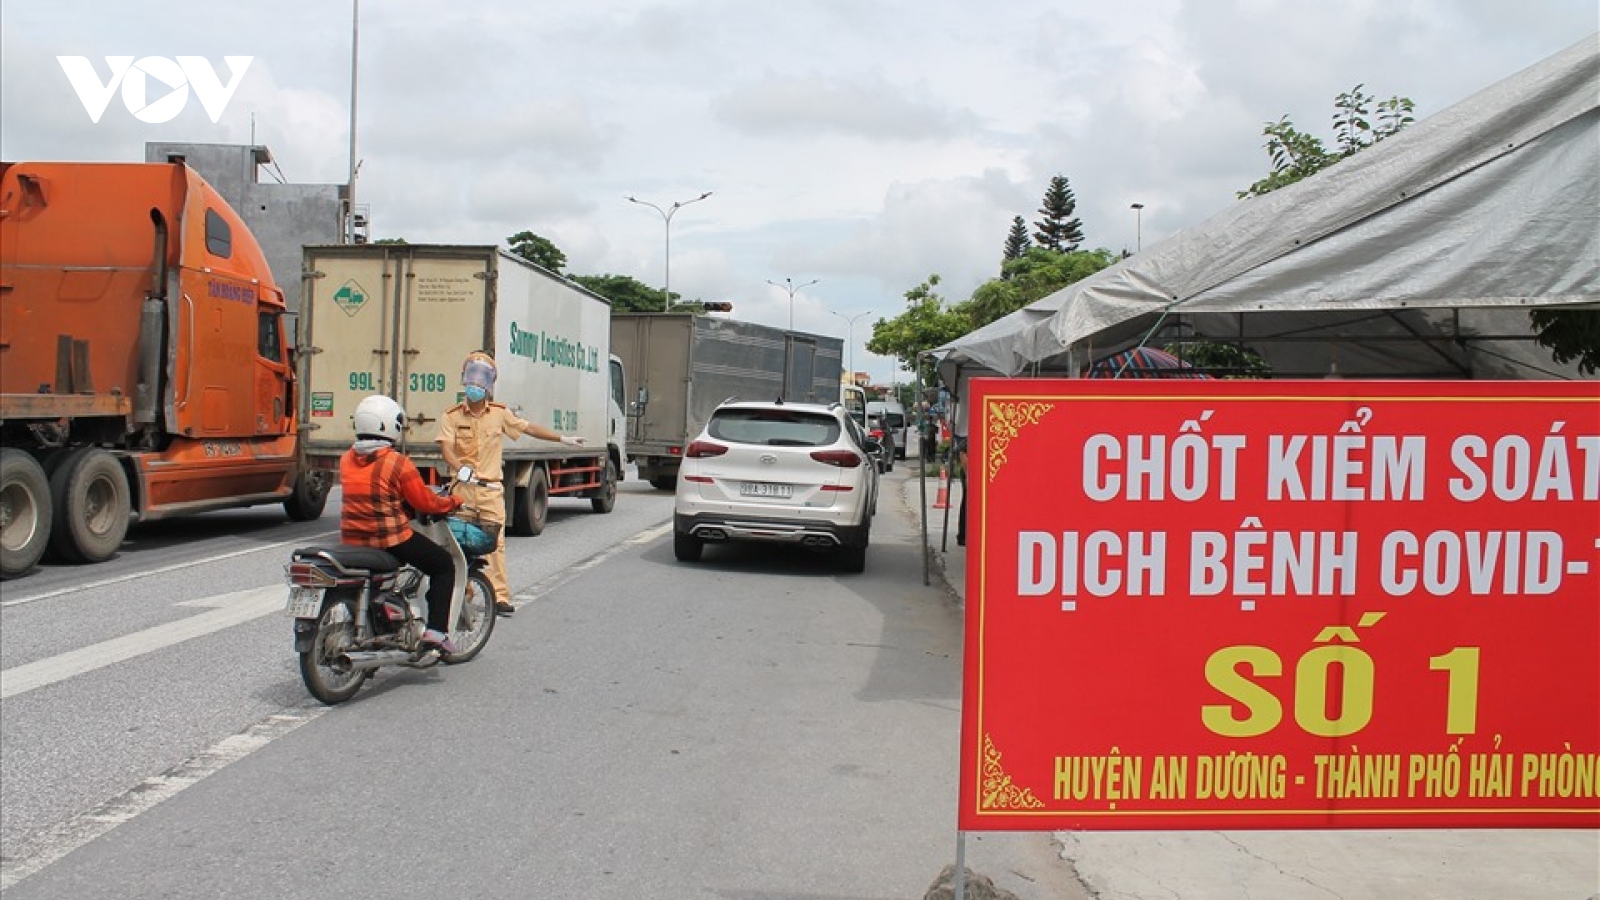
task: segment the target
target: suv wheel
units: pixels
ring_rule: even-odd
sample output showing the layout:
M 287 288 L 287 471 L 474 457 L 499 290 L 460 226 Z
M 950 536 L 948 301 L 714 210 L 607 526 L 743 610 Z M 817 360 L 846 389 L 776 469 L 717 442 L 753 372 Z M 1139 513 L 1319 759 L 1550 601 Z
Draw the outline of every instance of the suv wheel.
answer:
M 676 559 L 681 562 L 698 562 L 701 558 L 704 545 L 703 540 L 689 533 L 674 531 L 674 554 Z

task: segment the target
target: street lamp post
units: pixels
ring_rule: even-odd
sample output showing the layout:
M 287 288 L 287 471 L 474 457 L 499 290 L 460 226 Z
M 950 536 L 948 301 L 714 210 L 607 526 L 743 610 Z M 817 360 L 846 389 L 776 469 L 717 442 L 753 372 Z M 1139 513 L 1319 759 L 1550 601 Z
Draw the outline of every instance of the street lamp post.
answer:
M 345 202 L 346 206 L 346 217 L 340 240 L 349 243 L 355 243 L 356 189 L 357 172 L 359 164 L 357 158 L 357 94 L 359 27 L 359 0 L 352 0 L 351 98 L 350 102 L 349 163 Z
M 789 296 L 789 330 L 794 331 L 794 297 L 796 292 L 808 286 L 820 283 L 816 279 L 797 286 L 793 284 L 792 279 L 786 277 L 783 285 L 768 279 L 767 283 L 780 288 L 786 290 Z
M 670 225 L 672 217 L 677 211 L 683 207 L 710 197 L 713 192 L 707 191 L 698 197 L 685 201 L 674 202 L 669 209 L 664 210 L 656 204 L 641 200 L 631 195 L 625 198 L 631 202 L 647 206 L 657 211 L 663 217 L 666 235 L 664 260 L 664 304 L 663 311 L 669 311 L 671 306 L 670 281 Z
M 1142 209 L 1145 207 L 1143 203 L 1136 202 L 1130 205 L 1136 214 L 1136 254 L 1142 250 Z
M 848 324 L 847 351 L 847 373 L 848 379 L 853 379 L 855 371 L 853 365 L 853 325 L 856 320 L 864 316 L 870 315 L 871 311 L 862 312 L 853 316 L 849 316 L 830 310 L 833 315 L 846 319 Z

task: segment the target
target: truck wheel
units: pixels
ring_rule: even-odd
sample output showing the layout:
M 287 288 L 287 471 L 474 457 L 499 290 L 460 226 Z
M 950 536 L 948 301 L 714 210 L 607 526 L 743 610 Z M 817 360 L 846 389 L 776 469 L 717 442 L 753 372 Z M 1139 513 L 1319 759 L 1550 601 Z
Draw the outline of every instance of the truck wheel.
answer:
M 616 468 L 614 462 L 608 456 L 605 463 L 601 484 L 596 493 L 591 499 L 592 508 L 595 513 L 603 514 L 610 513 L 614 508 L 617 492 Z
M 52 524 L 52 505 L 49 481 L 42 467 L 35 458 L 26 452 L 15 448 L 0 448 L 0 577 L 10 578 L 25 573 L 36 564 L 48 545 Z
M 116 458 L 104 450 L 88 448 L 74 451 L 60 463 L 51 476 L 51 493 L 55 517 L 52 530 L 51 549 L 65 561 L 71 563 L 93 563 L 109 559 L 121 545 L 128 529 L 131 509 L 129 485 L 124 471 Z
M 286 513 L 291 521 L 300 522 L 311 521 L 320 518 L 325 508 L 330 486 L 330 479 L 320 470 L 300 471 L 293 485 L 291 494 L 283 502 Z
M 656 489 L 666 491 L 674 491 L 676 486 L 676 476 L 657 476 L 649 479 L 649 484 Z
M 535 536 L 543 532 L 546 523 L 549 499 L 548 474 L 542 467 L 534 467 L 528 486 L 516 488 L 513 492 L 513 507 L 510 512 L 507 533 L 518 536 Z

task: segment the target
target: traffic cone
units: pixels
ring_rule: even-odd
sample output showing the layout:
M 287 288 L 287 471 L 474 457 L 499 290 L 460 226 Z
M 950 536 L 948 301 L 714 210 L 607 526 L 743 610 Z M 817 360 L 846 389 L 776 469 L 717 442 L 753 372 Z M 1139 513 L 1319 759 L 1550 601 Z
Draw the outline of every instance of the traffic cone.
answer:
M 949 490 L 947 467 L 942 465 L 939 478 L 939 484 L 936 495 L 935 501 L 932 507 L 934 509 L 945 509 L 949 508 L 948 498 Z

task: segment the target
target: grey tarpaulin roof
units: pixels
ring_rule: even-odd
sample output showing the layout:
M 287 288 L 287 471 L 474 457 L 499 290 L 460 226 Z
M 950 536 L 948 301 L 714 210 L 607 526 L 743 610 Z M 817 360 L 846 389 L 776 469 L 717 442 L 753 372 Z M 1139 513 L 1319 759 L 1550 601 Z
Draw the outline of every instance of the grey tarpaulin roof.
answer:
M 1208 220 L 936 350 L 943 379 L 954 386 L 962 374 L 1076 374 L 1092 356 L 1124 348 L 1151 336 L 1158 343 L 1196 334 L 1243 343 L 1268 358 L 1277 377 L 1361 376 L 1491 378 L 1571 378 L 1577 369 L 1552 363 L 1549 352 L 1530 341 L 1529 307 L 1600 303 L 1600 35 L 1595 35 L 1299 183 L 1234 204 Z

